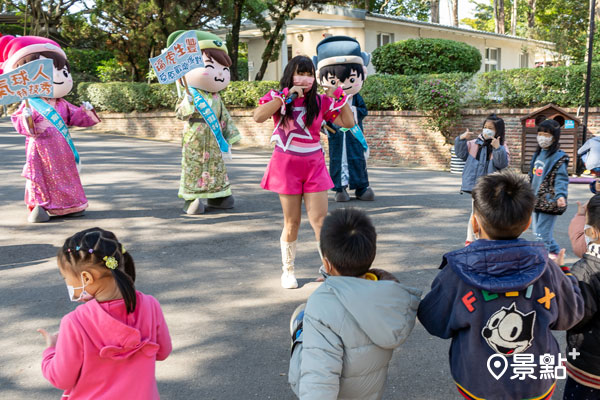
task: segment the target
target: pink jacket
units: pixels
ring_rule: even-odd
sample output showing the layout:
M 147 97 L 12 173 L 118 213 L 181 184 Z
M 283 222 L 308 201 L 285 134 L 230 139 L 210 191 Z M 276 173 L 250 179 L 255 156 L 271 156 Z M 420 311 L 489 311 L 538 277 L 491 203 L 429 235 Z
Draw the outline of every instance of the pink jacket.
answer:
M 587 251 L 587 245 L 585 239 L 584 231 L 584 227 L 586 222 L 586 216 L 581 214 L 576 214 L 573 218 L 569 225 L 568 232 L 572 247 L 573 252 L 578 258 L 582 258 L 584 253 Z
M 43 353 L 42 370 L 44 376 L 54 386 L 65 391 L 63 396 L 71 400 L 86 399 L 138 399 L 143 400 L 160 399 L 155 378 L 155 361 L 166 359 L 172 349 L 171 341 L 166 323 L 158 301 L 154 298 L 137 291 L 137 309 L 131 314 L 127 314 L 123 300 L 116 300 L 100 303 L 94 299 L 80 306 L 62 318 L 56 346 L 47 348 Z

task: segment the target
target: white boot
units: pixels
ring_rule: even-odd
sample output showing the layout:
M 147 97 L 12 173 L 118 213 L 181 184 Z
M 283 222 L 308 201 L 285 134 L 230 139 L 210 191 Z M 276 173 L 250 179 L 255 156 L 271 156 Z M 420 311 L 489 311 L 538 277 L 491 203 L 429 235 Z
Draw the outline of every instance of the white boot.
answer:
M 297 241 L 291 242 L 287 242 L 280 240 L 282 255 L 282 262 L 283 264 L 282 269 L 281 284 L 283 288 L 288 289 L 294 289 L 298 287 L 298 284 L 294 274 L 294 265 L 296 253 L 296 247 Z

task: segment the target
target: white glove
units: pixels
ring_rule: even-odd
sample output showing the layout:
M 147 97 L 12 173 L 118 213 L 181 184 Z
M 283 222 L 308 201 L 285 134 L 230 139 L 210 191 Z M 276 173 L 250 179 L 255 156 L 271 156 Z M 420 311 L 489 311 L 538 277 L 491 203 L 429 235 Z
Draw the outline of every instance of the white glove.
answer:
M 187 94 L 187 100 L 189 103 L 193 103 L 193 96 L 192 96 L 189 94 Z
M 230 147 L 228 152 L 222 152 L 222 159 L 225 161 L 232 161 L 233 159 L 231 149 L 231 147 Z
M 86 110 L 90 111 L 94 109 L 93 105 L 89 102 L 85 101 L 82 104 L 82 105 Z
M 21 112 L 21 114 L 23 118 L 28 118 L 33 116 L 31 108 L 28 107 L 24 107 Z
M 365 161 L 369 159 L 370 153 L 370 148 L 366 148 L 368 149 L 364 152 Z

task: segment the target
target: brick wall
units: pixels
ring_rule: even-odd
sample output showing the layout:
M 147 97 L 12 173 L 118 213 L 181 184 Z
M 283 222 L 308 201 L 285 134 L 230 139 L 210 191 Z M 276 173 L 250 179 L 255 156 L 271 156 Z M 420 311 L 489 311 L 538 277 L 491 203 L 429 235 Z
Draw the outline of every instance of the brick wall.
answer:
M 371 111 L 364 121 L 365 134 L 370 147 L 370 161 L 374 162 L 406 167 L 417 167 L 429 169 L 449 169 L 451 145 L 446 144 L 441 134 L 424 127 L 425 117 L 422 113 L 415 111 Z M 134 136 L 179 142 L 184 123 L 176 119 L 173 112 L 159 111 L 160 112 L 123 114 L 119 113 L 101 113 L 102 122 L 91 129 L 97 131 L 119 133 Z M 506 121 L 506 142 L 511 153 L 511 166 L 516 168 L 520 167 L 521 129 L 520 118 L 530 113 L 536 109 L 508 109 L 486 110 L 471 109 L 463 111 L 463 119 L 455 129 L 456 134 L 463 133 L 468 127 L 472 132 L 481 130 L 484 119 L 489 113 L 494 112 Z M 243 138 L 240 144 L 244 146 L 271 148 L 269 141 L 273 128 L 272 122 L 268 121 L 262 124 L 255 123 L 252 117 L 252 110 L 244 109 L 230 109 L 231 114 Z M 600 130 L 600 108 L 591 108 L 589 124 L 591 133 Z M 568 113 L 576 114 L 577 109 L 566 109 Z M 323 140 L 323 145 L 327 146 L 327 140 Z

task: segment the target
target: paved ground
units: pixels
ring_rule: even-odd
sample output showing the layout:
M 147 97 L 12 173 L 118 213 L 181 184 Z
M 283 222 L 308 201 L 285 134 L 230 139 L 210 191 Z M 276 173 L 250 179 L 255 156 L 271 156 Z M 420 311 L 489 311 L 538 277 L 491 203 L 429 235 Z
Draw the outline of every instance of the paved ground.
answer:
M 61 317 L 75 306 L 67 300 L 67 291 L 57 269 L 54 256 L 66 237 L 80 230 L 98 225 L 115 232 L 135 259 L 138 271 L 137 287 L 160 300 L 173 338 L 174 354 L 156 366 L 161 396 L 166 399 L 293 399 L 286 377 L 289 353 L 288 318 L 295 306 L 306 299 L 318 284 L 313 282 L 319 263 L 315 241 L 307 221 L 302 222 L 297 261 L 301 289 L 290 291 L 279 288 L 280 264 L 279 237 L 283 219 L 276 194 L 261 190 L 259 183 L 270 154 L 264 151 L 238 150 L 229 170 L 238 204 L 234 210 L 191 217 L 181 213 L 182 202 L 177 197 L 180 149 L 176 144 L 78 132 L 73 133 L 84 164 L 82 180 L 91 205 L 82 219 L 55 219 L 45 224 L 28 225 L 23 200 L 24 179 L 19 176 L 24 162 L 24 141 L 4 119 L 0 124 L 0 305 L 0 399 L 56 399 L 61 394 L 42 378 L 40 364 L 44 343 L 36 328 L 57 329 Z M 471 198 L 458 194 L 460 177 L 448 173 L 377 167 L 371 167 L 370 178 L 378 199 L 370 204 L 354 201 L 349 204 L 365 209 L 374 220 L 379 234 L 376 266 L 393 272 L 404 283 L 427 291 L 443 254 L 463 245 Z M 458 399 L 449 374 L 447 355 L 449 342 L 431 337 L 418 323 L 409 339 L 395 354 L 390 367 L 386 399 Z M 567 225 L 576 209 L 573 205 L 557 224 L 556 233 L 560 243 L 568 248 Z M 570 203 L 590 197 L 585 186 L 571 185 Z M 330 209 L 340 207 L 331 200 Z

